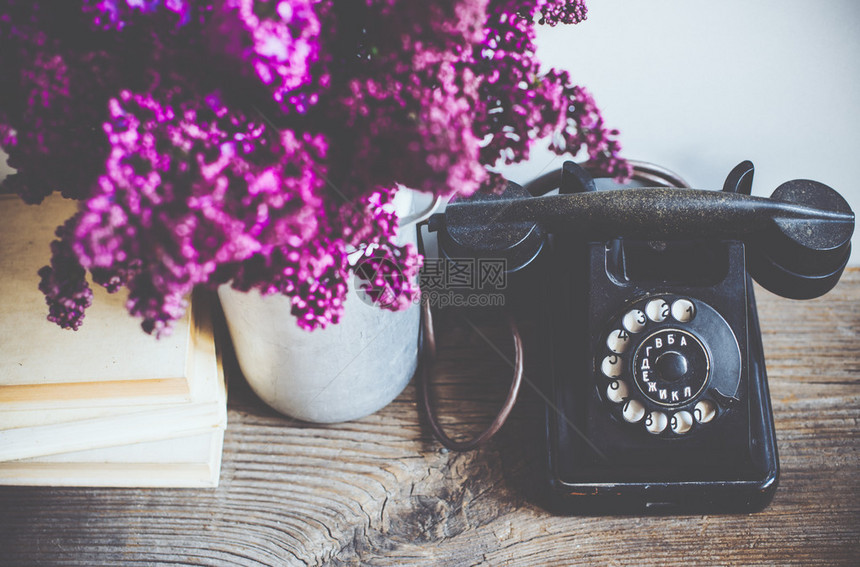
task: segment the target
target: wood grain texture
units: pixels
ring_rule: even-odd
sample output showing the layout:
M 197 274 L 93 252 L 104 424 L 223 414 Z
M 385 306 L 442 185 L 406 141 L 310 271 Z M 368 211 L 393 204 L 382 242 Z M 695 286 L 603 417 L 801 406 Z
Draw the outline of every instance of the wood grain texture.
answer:
M 757 289 L 782 468 L 780 486 L 771 506 L 755 515 L 647 517 L 556 517 L 529 501 L 532 449 L 527 442 L 529 425 L 535 417 L 527 404 L 519 404 L 506 427 L 488 446 L 466 455 L 447 452 L 433 441 L 419 416 L 415 389 L 411 385 L 394 403 L 375 415 L 350 423 L 326 426 L 295 423 L 274 413 L 257 400 L 228 360 L 231 390 L 221 485 L 217 490 L 149 490 L 0 488 L 0 564 L 5 565 L 543 565 L 629 564 L 856 565 L 860 560 L 860 358 L 860 271 L 852 270 L 829 296 L 808 302 L 792 302 Z M 458 422 L 445 421 L 451 432 L 464 434 L 478 430 L 491 418 L 507 387 L 510 369 L 473 328 L 461 325 L 445 332 L 435 392 L 444 412 L 457 409 Z M 481 329 L 507 348 L 503 332 L 482 325 Z

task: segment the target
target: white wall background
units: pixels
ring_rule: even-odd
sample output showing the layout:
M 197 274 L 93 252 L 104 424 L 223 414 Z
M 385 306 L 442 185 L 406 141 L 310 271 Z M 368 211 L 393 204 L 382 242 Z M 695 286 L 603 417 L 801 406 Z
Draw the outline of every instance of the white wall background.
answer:
M 610 126 L 620 129 L 625 156 L 663 165 L 681 174 L 696 188 L 719 189 L 731 167 L 748 158 L 756 165 L 753 195 L 768 196 L 782 182 L 799 177 L 818 180 L 842 192 L 856 212 L 860 212 L 860 14 L 860 2 L 853 0 L 590 0 L 588 19 L 577 26 L 539 27 L 538 54 L 546 65 L 569 70 L 575 82 L 590 89 Z M 543 148 L 535 151 L 528 163 L 503 170 L 513 181 L 524 182 L 564 161 Z M 851 263 L 860 266 L 860 252 L 853 253 Z M 855 234 L 853 250 L 860 248 L 860 235 Z

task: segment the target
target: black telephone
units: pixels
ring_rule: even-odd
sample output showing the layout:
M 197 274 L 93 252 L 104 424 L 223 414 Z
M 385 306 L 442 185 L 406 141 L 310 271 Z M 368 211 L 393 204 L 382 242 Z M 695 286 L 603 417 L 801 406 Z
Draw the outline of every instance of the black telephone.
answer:
M 669 187 L 598 190 L 588 171 L 568 161 L 553 186 L 559 194 L 536 196 L 548 189 L 510 184 L 504 193 L 455 202 L 430 221 L 430 230 L 438 232 L 440 256 L 455 262 L 463 258 L 503 258 L 511 276 L 510 301 L 545 330 L 541 382 L 545 405 L 545 505 L 560 512 L 605 513 L 754 511 L 767 505 L 776 489 L 779 466 L 762 346 L 751 278 L 778 295 L 799 299 L 821 296 L 835 286 L 849 258 L 855 216 L 846 201 L 833 189 L 814 181 L 796 180 L 780 185 L 769 199 L 750 196 L 753 165 L 744 161 L 730 173 L 721 192 Z M 660 178 L 658 173 L 644 169 L 644 179 Z

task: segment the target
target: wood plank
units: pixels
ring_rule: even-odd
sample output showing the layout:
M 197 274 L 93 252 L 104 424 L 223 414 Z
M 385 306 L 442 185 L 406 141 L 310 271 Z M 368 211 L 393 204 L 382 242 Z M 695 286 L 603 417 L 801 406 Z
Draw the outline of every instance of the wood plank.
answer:
M 520 405 L 498 437 L 481 450 L 465 454 L 448 453 L 435 443 L 418 415 L 416 391 L 411 385 L 394 403 L 375 415 L 350 423 L 326 426 L 295 423 L 260 404 L 229 361 L 230 389 L 229 416 L 220 488 L 214 490 L 0 489 L 0 556 L 7 565 L 183 564 L 208 565 L 552 565 L 631 564 L 856 565 L 860 554 L 860 441 L 856 432 L 860 414 L 860 270 L 851 270 L 828 297 L 806 302 L 788 301 L 758 289 L 782 469 L 781 483 L 773 503 L 764 512 L 754 515 L 647 517 L 558 517 L 549 514 L 528 500 L 532 453 L 526 443 L 532 412 Z M 482 338 L 466 326 L 445 334 L 436 393 L 444 405 L 456 405 L 465 423 L 448 424 L 455 433 L 475 431 L 490 418 L 507 385 L 506 365 L 482 347 Z

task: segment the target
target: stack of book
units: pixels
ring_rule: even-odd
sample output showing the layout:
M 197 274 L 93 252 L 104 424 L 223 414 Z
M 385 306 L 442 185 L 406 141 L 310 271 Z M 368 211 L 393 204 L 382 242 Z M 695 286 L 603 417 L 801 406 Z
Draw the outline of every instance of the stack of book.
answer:
M 226 418 L 226 391 L 223 371 L 214 340 L 211 305 L 204 296 L 195 296 L 188 313 L 169 337 L 158 339 L 143 332 L 138 321 L 127 314 L 123 293 L 109 294 L 99 286 L 92 286 L 95 298 L 79 331 L 65 330 L 46 320 L 47 306 L 38 286 L 38 268 L 48 263 L 55 228 L 75 212 L 76 203 L 54 195 L 38 206 L 25 205 L 17 197 L 0 195 L 0 484 L 70 486 L 173 487 L 217 487 Z

